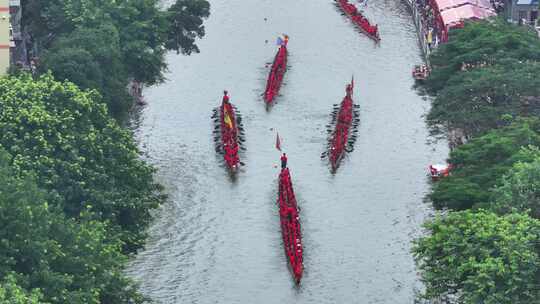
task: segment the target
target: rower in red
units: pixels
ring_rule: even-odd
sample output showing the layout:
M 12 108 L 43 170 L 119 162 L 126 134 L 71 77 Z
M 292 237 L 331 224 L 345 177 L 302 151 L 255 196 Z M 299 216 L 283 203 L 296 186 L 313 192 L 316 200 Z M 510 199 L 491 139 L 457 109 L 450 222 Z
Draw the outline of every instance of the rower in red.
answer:
M 284 154 L 281 157 L 281 168 L 284 169 L 287 167 L 287 158 L 286 153 L 282 153 Z
M 228 91 L 226 90 L 224 90 L 224 94 L 223 99 L 222 98 L 223 103 L 228 103 L 229 101 Z
M 347 84 L 346 89 L 346 96 L 350 98 L 351 96 L 352 91 L 353 89 L 351 85 L 352 84 Z

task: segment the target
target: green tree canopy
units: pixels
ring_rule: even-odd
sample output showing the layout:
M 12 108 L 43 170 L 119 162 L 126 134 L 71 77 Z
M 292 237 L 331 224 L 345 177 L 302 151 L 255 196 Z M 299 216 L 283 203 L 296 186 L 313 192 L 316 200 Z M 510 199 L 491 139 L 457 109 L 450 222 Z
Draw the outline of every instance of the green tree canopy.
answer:
M 454 167 L 451 176 L 443 179 L 434 185 L 432 194 L 430 195 L 435 207 L 440 208 L 445 207 L 460 210 L 470 208 L 478 204 L 487 203 L 492 199 L 490 189 L 499 183 L 503 175 L 507 173 L 517 161 L 530 162 L 540 155 L 536 149 L 525 149 L 524 147 L 540 145 L 540 119 L 520 119 L 506 127 L 493 130 L 457 148 L 451 152 L 449 161 Z
M 494 189 L 494 202 L 491 208 L 502 214 L 511 212 L 516 210 L 522 212 L 529 212 L 532 217 L 540 220 L 540 156 L 532 162 L 517 162 L 512 169 L 503 179 L 501 186 Z M 536 154 L 540 155 L 540 151 L 536 150 Z
M 524 304 L 537 303 L 540 296 L 538 281 L 540 277 L 540 258 L 538 254 L 538 245 L 540 241 L 540 221 L 521 214 L 513 214 L 502 216 L 483 211 L 477 212 L 464 211 L 451 213 L 446 217 L 439 217 L 425 224 L 429 235 L 418 240 L 413 251 L 421 271 L 426 288 L 425 295 L 429 299 L 442 298 L 457 298 L 457 303 L 470 304 Z
M 56 79 L 73 81 L 82 89 L 96 89 L 102 94 L 111 111 L 118 114 L 128 109 L 130 99 L 126 92 L 126 87 L 128 86 L 127 73 L 123 64 L 120 49 L 119 35 L 115 27 L 111 24 L 103 24 L 94 28 L 78 28 L 67 36 L 57 39 L 47 51 L 43 54 L 40 69 L 44 72 L 51 70 Z
M 106 225 L 92 219 L 85 210 L 78 221 L 66 218 L 61 210 L 49 204 L 51 198 L 48 193 L 38 188 L 32 177 L 35 173 L 30 171 L 24 179 L 17 177 L 19 170 L 9 165 L 17 161 L 0 149 L 0 236 L 0 276 L 8 279 L 0 285 L 0 303 L 70 303 L 77 304 L 100 303 L 141 303 L 142 299 L 130 281 L 123 276 L 122 268 L 127 259 L 121 252 L 121 242 L 107 237 Z M 1 301 L 8 298 L 8 302 Z
M 84 49 L 80 48 L 67 47 L 67 48 L 52 50 L 43 57 L 43 64 L 39 67 L 46 71 L 47 67 L 51 67 L 54 75 L 59 79 L 71 79 L 72 82 L 76 83 L 82 88 L 100 88 L 102 84 L 104 75 L 99 64 L 94 59 L 91 53 Z
M 0 78 L 0 143 L 14 158 L 14 165 L 20 175 L 36 171 L 39 186 L 52 192 L 56 196 L 55 203 L 60 205 L 70 216 L 77 216 L 81 211 L 91 208 L 100 219 L 110 221 L 127 245 L 126 249 L 133 249 L 140 246 L 145 235 L 144 231 L 151 219 L 150 210 L 157 207 L 162 200 L 160 188 L 153 180 L 154 169 L 144 163 L 139 157 L 138 150 L 130 134 L 121 128 L 108 115 L 106 108 L 95 91 L 81 91 L 72 83 L 55 81 L 51 75 L 45 75 L 35 81 L 27 76 Z
M 538 74 L 540 63 L 519 61 L 514 59 L 506 59 L 497 64 L 464 72 L 459 73 L 451 77 L 444 87 L 434 99 L 433 106 L 428 116 L 428 122 L 433 127 L 445 126 L 451 129 L 461 129 L 469 136 L 475 136 L 484 133 L 493 128 L 499 127 L 505 123 L 504 117 L 508 115 L 515 117 L 521 115 L 540 115 L 540 78 Z
M 494 20 L 469 22 L 465 24 L 464 28 L 451 31 L 448 43 L 442 44 L 429 58 L 433 66 L 433 70 L 425 85 L 431 92 L 435 93 L 445 88 L 449 80 L 453 77 L 464 77 L 461 69 L 464 63 L 477 66 L 482 63 L 493 65 L 505 59 L 513 59 L 523 61 L 540 61 L 540 41 L 534 32 L 529 32 L 526 28 L 511 24 L 499 19 Z
M 166 17 L 168 26 L 166 41 L 165 45 L 167 49 L 177 51 L 177 53 L 190 54 L 193 52 L 199 52 L 199 49 L 195 43 L 195 38 L 201 38 L 204 36 L 205 32 L 201 17 L 206 18 L 209 16 L 210 6 L 207 1 L 195 0 L 177 0 L 167 11 Z
M 8 274 L 10 275 L 5 276 L 2 282 L 0 282 L 0 304 L 49 304 L 43 301 L 43 297 L 40 291 L 36 289 L 30 292 L 27 291 L 23 288 L 18 285 L 15 276 L 12 274 Z
M 34 41 L 38 43 L 45 50 L 43 71 L 51 69 L 55 76 L 72 81 L 83 88 L 98 88 L 113 111 L 124 109 L 126 101 L 125 90 L 130 79 L 150 85 L 158 83 L 164 80 L 163 72 L 166 68 L 164 55 L 168 49 L 187 54 L 200 51 L 195 43 L 196 39 L 204 36 L 203 20 L 209 16 L 210 4 L 205 0 L 178 0 L 167 10 L 160 9 L 160 0 L 77 0 L 67 1 L 53 0 L 49 1 L 31 0 L 23 0 L 24 25 L 30 32 Z M 90 67 L 89 72 L 75 70 L 74 67 Z M 98 65 L 101 71 L 97 72 L 91 61 Z

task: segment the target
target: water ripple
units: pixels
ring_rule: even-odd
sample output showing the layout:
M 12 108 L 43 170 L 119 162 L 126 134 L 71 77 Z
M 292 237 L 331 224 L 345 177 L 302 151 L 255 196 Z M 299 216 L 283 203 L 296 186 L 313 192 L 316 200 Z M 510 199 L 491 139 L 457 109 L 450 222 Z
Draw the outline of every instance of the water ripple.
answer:
M 398 0 L 369 1 L 365 14 L 379 24 L 382 40 L 379 46 L 353 28 L 349 20 L 339 14 L 331 1 L 296 0 L 262 0 L 258 1 L 212 0 L 212 15 L 207 24 L 207 37 L 199 43 L 201 54 L 185 57 L 169 54 L 168 82 L 145 92 L 149 105 L 134 116 L 134 132 L 146 159 L 158 167 L 158 178 L 166 187 L 170 199 L 156 214 L 147 245 L 133 260 L 128 272 L 141 286 L 142 292 L 159 303 L 369 303 L 413 304 L 416 290 L 421 288 L 410 252 L 410 241 L 422 233 L 421 224 L 432 211 L 422 200 L 429 189 L 425 169 L 430 162 L 443 160 L 447 152 L 444 143 L 430 144 L 423 116 L 429 108 L 429 102 L 412 91 L 411 67 L 421 61 L 414 29 L 405 5 Z M 276 128 L 282 138 L 282 146 L 287 152 L 300 208 L 305 252 L 305 276 L 299 289 L 295 287 L 288 272 L 281 242 L 276 196 L 279 153 L 274 148 Z M 360 106 L 360 127 L 354 152 L 346 157 L 336 176 L 330 174 L 326 162 L 319 160 L 326 141 L 325 129 L 333 104 L 342 100 L 345 84 L 354 72 L 356 83 L 355 100 Z M 218 105 L 221 91 L 229 89 L 232 102 L 243 112 L 247 151 L 242 156 L 247 165 L 234 182 L 229 178 L 213 148 L 210 117 L 212 109 Z M 264 88 L 267 71 L 265 65 L 275 54 L 274 38 L 283 31 L 291 36 L 289 68 L 281 95 L 272 109 L 266 111 L 260 96 Z

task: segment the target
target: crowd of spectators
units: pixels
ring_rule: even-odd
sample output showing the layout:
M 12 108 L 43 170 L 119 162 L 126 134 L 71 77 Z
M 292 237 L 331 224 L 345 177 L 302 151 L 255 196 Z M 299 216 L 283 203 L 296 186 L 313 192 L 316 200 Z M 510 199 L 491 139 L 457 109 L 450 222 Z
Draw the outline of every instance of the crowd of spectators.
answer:
M 440 42 L 443 41 L 443 31 L 444 29 L 438 19 L 438 14 L 434 10 L 431 0 L 415 0 L 415 4 L 422 24 L 421 29 L 421 33 L 424 38 L 428 48 L 431 50 L 437 47 Z M 494 8 L 496 13 L 499 14 L 505 10 L 505 0 L 489 0 L 490 3 L 493 9 Z M 460 4 L 467 5 L 472 5 L 475 3 L 469 2 Z M 488 9 L 483 7 L 482 7 L 482 9 Z M 455 7 L 458 8 L 457 4 Z
M 497 14 L 499 14 L 503 12 L 505 8 L 505 1 L 503 0 L 490 0 L 490 2 L 492 6 L 495 10 Z
M 425 39 L 430 50 L 437 47 L 442 38 L 442 34 L 439 23 L 437 22 L 435 13 L 428 0 L 416 0 L 416 4 L 423 26 L 423 32 L 422 34 Z

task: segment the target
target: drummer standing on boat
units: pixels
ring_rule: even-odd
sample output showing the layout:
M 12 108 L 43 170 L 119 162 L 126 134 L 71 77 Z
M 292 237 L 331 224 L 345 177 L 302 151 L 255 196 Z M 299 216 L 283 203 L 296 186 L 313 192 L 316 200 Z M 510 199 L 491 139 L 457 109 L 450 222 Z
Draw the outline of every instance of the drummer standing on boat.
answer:
M 350 98 L 351 96 L 352 90 L 352 86 L 351 84 L 347 84 L 346 89 L 346 96 Z
M 281 157 L 281 168 L 284 169 L 287 167 L 287 158 L 286 153 L 283 153 Z

